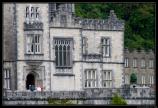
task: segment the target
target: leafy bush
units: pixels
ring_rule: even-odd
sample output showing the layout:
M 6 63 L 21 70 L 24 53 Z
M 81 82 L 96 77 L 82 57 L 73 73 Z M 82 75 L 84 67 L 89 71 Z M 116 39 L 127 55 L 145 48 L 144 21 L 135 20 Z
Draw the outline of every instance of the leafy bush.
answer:
M 120 96 L 116 93 L 115 93 L 113 98 L 112 96 L 112 105 L 127 105 L 127 102 Z

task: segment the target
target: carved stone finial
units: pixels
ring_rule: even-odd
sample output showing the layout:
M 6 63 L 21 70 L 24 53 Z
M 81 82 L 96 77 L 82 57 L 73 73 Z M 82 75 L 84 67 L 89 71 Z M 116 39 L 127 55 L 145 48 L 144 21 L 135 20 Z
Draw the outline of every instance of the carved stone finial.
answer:
M 114 10 L 110 10 L 110 12 L 109 19 L 113 21 L 113 20 L 117 20 L 117 16 L 116 15 L 114 12 Z

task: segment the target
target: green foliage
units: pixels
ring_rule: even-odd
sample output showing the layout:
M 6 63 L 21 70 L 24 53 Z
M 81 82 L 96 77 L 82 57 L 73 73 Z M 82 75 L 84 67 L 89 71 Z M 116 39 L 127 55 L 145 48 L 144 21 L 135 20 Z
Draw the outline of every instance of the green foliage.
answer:
M 117 92 L 116 94 L 115 92 L 114 97 L 112 97 L 112 105 L 127 105 L 127 102 L 124 100 L 126 99 L 124 99 L 120 96 L 119 96 Z
M 132 83 L 136 83 L 137 81 L 137 77 L 135 73 L 132 73 L 130 77 L 130 82 Z
M 48 104 L 57 105 L 69 105 L 73 104 L 72 100 L 66 99 L 59 100 L 55 99 L 50 99 L 52 98 L 48 99 Z
M 109 14 L 110 10 L 114 10 L 118 18 L 121 19 L 125 20 L 125 37 L 124 41 L 125 47 L 129 48 L 130 49 L 138 49 L 142 48 L 147 49 L 154 49 L 155 45 L 155 4 L 151 3 L 99 3 L 91 4 L 85 3 L 79 4 L 80 3 L 76 4 L 76 15 L 83 18 L 88 18 L 107 19 Z

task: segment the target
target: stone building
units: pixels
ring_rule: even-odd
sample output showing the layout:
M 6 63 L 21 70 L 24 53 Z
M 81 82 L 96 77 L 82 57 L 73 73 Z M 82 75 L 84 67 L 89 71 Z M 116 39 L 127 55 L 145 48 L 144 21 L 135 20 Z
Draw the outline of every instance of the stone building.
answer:
M 75 16 L 75 4 L 53 3 L 4 3 L 3 6 L 3 74 L 3 88 L 6 90 L 12 90 L 25 91 L 29 89 L 29 85 L 41 86 L 44 91 L 82 91 L 88 88 L 119 88 L 123 85 L 124 57 L 124 21 L 117 18 L 113 10 L 111 10 L 108 19 L 99 20 L 97 19 L 84 19 Z
M 146 51 L 144 49 L 138 50 L 129 51 L 128 49 L 125 49 L 124 54 L 124 58 L 125 62 L 124 60 L 125 66 L 124 64 L 125 70 L 125 74 L 124 72 L 125 78 L 125 84 L 130 84 L 130 77 L 132 73 L 135 73 L 137 77 L 137 85 L 143 86 L 146 85 L 144 86 L 154 87 L 155 83 L 155 56 L 154 51 L 150 50 Z

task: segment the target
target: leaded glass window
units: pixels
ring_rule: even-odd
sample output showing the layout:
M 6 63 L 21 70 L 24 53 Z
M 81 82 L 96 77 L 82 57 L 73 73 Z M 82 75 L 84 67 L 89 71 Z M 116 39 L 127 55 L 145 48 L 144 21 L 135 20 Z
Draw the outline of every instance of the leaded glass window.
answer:
M 59 68 L 63 68 L 72 67 L 72 39 L 64 39 L 56 38 L 55 40 L 54 38 L 55 44 L 55 56 L 56 60 L 55 58 L 56 63 L 56 67 Z

